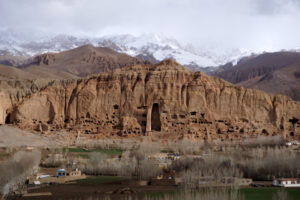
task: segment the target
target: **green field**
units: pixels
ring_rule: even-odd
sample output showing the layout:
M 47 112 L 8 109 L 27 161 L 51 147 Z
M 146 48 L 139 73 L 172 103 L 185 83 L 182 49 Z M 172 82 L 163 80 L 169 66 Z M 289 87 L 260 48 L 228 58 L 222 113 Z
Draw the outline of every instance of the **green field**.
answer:
M 125 177 L 117 176 L 91 176 L 93 177 L 88 177 L 85 179 L 81 179 L 73 181 L 80 184 L 100 184 L 109 183 L 122 180 L 126 179 Z
M 277 192 L 281 188 L 243 188 L 245 189 L 240 189 L 241 194 L 245 196 L 245 200 L 272 200 L 274 194 L 275 196 Z M 283 189 L 287 192 L 288 196 L 288 200 L 300 200 L 300 189 L 298 188 L 285 188 L 287 189 Z
M 282 189 L 280 188 L 242 188 L 244 189 L 240 189 L 239 191 L 242 197 L 244 197 L 244 199 L 242 200 L 278 200 L 272 196 L 276 195 L 277 191 Z M 287 192 L 288 198 L 287 200 L 300 200 L 300 188 L 285 188 L 284 190 Z M 176 195 L 176 191 L 172 192 L 150 192 L 145 194 L 146 196 L 151 197 L 162 197 L 165 195 Z

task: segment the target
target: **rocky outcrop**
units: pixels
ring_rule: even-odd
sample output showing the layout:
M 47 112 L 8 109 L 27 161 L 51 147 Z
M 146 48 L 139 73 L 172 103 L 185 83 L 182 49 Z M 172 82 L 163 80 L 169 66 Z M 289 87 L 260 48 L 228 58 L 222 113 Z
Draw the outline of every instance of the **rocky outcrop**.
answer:
M 27 81 L 23 80 L 24 81 L 8 80 L 0 80 L 0 124 L 10 123 L 11 115 L 16 106 L 17 105 L 36 91 L 37 91 L 37 85 L 35 84 L 31 81 Z
M 86 79 L 66 83 L 62 82 L 45 88 L 33 94 L 15 107 L 11 113 L 11 120 L 20 127 L 29 129 L 53 131 L 62 129 L 100 136 L 120 136 L 125 137 L 143 135 L 148 135 L 154 132 L 159 132 L 166 135 L 175 136 L 179 138 L 186 137 L 198 139 L 231 139 L 254 135 L 264 135 L 287 134 L 300 135 L 299 123 L 291 123 L 291 119 L 300 119 L 300 103 L 293 101 L 288 97 L 279 95 L 275 96 L 251 89 L 235 86 L 220 79 L 208 76 L 200 72 L 193 72 L 189 71 L 172 60 L 167 60 L 155 65 L 137 65 L 93 76 Z
M 59 85 L 66 84 L 70 82 L 74 82 L 76 80 L 63 80 L 65 81 L 57 80 L 46 79 L 30 80 L 23 80 L 14 79 L 10 80 L 0 80 L 0 125 L 2 124 L 16 122 L 14 116 L 15 111 L 18 107 L 23 102 L 30 99 L 34 93 L 36 93 L 48 87 Z

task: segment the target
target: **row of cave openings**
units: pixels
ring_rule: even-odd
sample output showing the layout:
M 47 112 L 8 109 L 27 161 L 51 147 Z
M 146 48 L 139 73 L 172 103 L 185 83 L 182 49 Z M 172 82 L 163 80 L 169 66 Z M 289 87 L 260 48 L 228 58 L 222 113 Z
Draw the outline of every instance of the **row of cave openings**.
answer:
M 159 104 L 158 103 L 154 103 L 152 106 L 151 115 L 151 130 L 154 131 L 161 131 L 161 127 L 160 114 Z M 288 121 L 294 126 L 300 122 L 300 120 L 294 117 Z M 11 120 L 11 113 L 10 113 L 6 116 L 5 120 L 5 124 L 9 124 L 12 123 Z M 119 106 L 115 105 L 114 108 L 115 109 L 119 109 Z M 292 132 L 291 131 L 290 136 L 294 136 L 294 132 Z M 90 117 L 88 112 L 87 117 Z
M 159 105 L 158 103 L 154 103 L 152 107 L 151 116 L 151 130 L 156 131 L 161 131 L 161 127 L 160 114 Z M 12 123 L 11 120 L 11 115 L 10 113 L 6 116 L 5 120 L 5 124 L 8 124 Z M 115 104 L 114 109 L 118 109 L 119 107 L 116 105 Z M 90 116 L 90 115 L 88 112 L 87 115 L 88 119 Z M 69 120 L 65 120 L 66 123 Z

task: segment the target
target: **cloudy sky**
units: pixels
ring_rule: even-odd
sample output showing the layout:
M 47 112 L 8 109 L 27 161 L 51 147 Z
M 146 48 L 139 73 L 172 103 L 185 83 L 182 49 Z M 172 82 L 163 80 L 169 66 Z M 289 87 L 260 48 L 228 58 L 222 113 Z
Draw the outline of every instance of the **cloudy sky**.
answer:
M 224 49 L 239 48 L 262 50 L 287 49 L 300 47 L 300 0 L 0 0 L 0 29 L 6 29 L 8 28 L 20 31 L 51 34 L 62 33 L 82 36 L 83 35 L 95 36 L 111 34 L 132 34 L 137 35 L 145 33 L 155 33 L 167 36 L 171 36 L 183 42 L 191 43 L 197 47 L 208 47 Z

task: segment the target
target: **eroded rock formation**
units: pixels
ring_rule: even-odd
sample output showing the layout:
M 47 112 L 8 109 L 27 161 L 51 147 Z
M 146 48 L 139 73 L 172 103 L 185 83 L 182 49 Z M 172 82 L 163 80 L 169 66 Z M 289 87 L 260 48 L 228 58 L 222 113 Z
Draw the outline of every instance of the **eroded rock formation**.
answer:
M 204 139 L 212 139 L 216 138 L 225 139 L 241 138 L 247 135 L 269 135 L 282 134 L 287 135 L 292 133 L 296 136 L 300 134 L 300 122 L 291 123 L 291 119 L 300 119 L 300 103 L 293 101 L 288 97 L 280 95 L 276 96 L 267 94 L 263 92 L 236 86 L 217 78 L 211 77 L 199 72 L 193 72 L 189 71 L 172 60 L 168 60 L 155 65 L 138 65 L 116 70 L 112 72 L 100 74 L 89 78 L 66 83 L 54 84 L 43 89 L 33 94 L 19 103 L 10 114 L 11 121 L 23 128 L 49 132 L 61 129 L 88 134 L 94 134 L 100 136 L 120 136 L 125 137 L 151 134 L 154 131 L 159 131 L 163 134 L 175 136 L 179 138 L 186 137 Z

